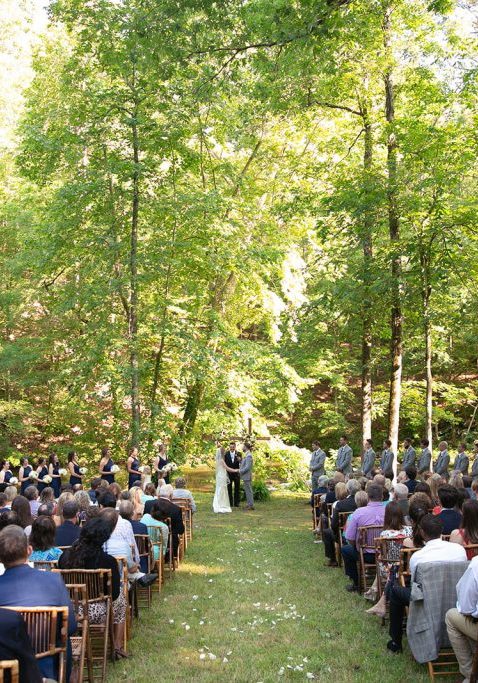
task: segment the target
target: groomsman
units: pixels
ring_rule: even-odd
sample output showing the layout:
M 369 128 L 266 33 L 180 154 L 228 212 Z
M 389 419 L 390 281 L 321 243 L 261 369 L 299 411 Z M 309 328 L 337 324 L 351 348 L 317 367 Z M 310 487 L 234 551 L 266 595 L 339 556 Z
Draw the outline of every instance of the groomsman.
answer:
M 337 455 L 335 467 L 337 471 L 342 472 L 344 475 L 352 472 L 352 463 L 353 452 L 351 448 L 348 444 L 348 438 L 344 435 L 340 437 L 340 446 L 338 450 Z
M 380 463 L 380 468 L 384 476 L 388 478 L 393 478 L 393 472 L 394 454 L 391 448 L 392 444 L 391 440 L 388 439 L 383 442 L 384 449 L 381 456 Z
M 472 455 L 474 460 L 473 461 L 472 469 L 471 471 L 471 475 L 473 479 L 474 480 L 478 479 L 478 441 L 474 441 L 474 446 Z
M 450 460 L 447 448 L 449 447 L 446 441 L 443 441 L 438 444 L 439 453 L 438 457 L 434 465 L 433 469 L 434 473 L 438 473 L 447 480 L 449 476 L 448 467 Z
M 364 450 L 362 468 L 363 473 L 367 478 L 371 478 L 371 473 L 374 467 L 375 463 L 376 456 L 371 439 L 366 439 L 364 443 Z
M 416 460 L 416 452 L 412 445 L 412 441 L 410 438 L 406 438 L 403 443 L 404 451 L 403 455 L 403 459 L 401 469 L 404 470 L 410 466 L 415 466 Z
M 325 475 L 325 467 L 326 453 L 320 448 L 320 444 L 317 440 L 312 443 L 312 450 L 309 468 L 311 473 L 312 487 L 312 492 L 318 487 L 318 481 L 319 477 Z
M 422 451 L 419 458 L 418 462 L 417 467 L 418 474 L 422 474 L 431 470 L 431 463 L 432 455 L 429 446 L 429 440 L 424 438 L 419 442 L 422 447 Z
M 462 442 L 458 446 L 458 452 L 454 462 L 453 471 L 460 471 L 464 475 L 468 475 L 469 460 L 468 456 L 466 452 L 466 444 Z

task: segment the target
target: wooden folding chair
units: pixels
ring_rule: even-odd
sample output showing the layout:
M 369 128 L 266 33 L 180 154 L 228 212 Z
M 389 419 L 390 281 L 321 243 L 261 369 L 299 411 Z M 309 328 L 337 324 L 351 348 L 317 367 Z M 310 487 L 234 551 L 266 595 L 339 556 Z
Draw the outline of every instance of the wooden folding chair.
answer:
M 91 645 L 89 634 L 87 588 L 85 584 L 68 584 L 67 587 L 75 612 L 78 628 L 78 634 L 70 637 L 72 652 L 72 656 L 74 667 L 72 676 L 77 683 L 82 683 L 84 678 L 84 668 L 86 659 L 88 678 L 89 683 L 93 683 L 94 681 Z
M 478 555 L 478 544 L 468 544 L 464 546 L 464 547 L 467 554 L 467 559 L 471 560 L 471 559 L 477 555 Z
M 9 672 L 9 677 L 10 683 L 19 683 L 19 665 L 18 660 L 0 660 L 0 683 L 4 683 L 5 679 L 5 673 Z
M 148 526 L 148 534 L 150 539 L 152 555 L 153 571 L 158 574 L 158 591 L 159 593 L 164 582 L 164 566 L 163 543 L 160 529 L 156 526 Z
M 33 562 L 34 566 L 34 568 L 42 571 L 46 571 L 50 572 L 57 567 L 57 560 L 49 561 L 39 561 L 39 560 Z
M 129 591 L 129 578 L 127 561 L 127 557 L 115 556 L 117 562 L 120 575 L 121 587 L 126 603 L 126 622 L 124 632 L 123 650 L 127 653 L 127 643 L 131 636 L 132 626 L 132 620 L 131 605 Z
M 185 534 L 185 549 L 187 549 L 188 542 L 192 541 L 193 531 L 193 515 L 192 511 L 191 500 L 187 498 L 174 498 L 173 496 L 172 502 L 182 508 L 184 512 L 184 522 L 186 531 Z
M 313 531 L 318 530 L 318 535 L 322 536 L 322 531 L 321 516 L 320 512 L 321 506 L 320 497 L 321 499 L 322 494 L 313 494 L 312 518 L 313 526 Z M 318 509 L 319 513 L 316 513 Z
M 152 570 L 153 562 L 152 544 L 149 535 L 142 535 L 136 534 L 135 539 L 141 562 L 142 571 L 149 574 Z M 147 608 L 151 607 L 152 601 L 152 586 L 145 587 L 137 586 L 137 599 L 138 601 L 146 602 Z
M 359 564 L 360 568 L 359 583 L 361 592 L 364 593 L 374 582 L 376 565 L 375 558 L 375 539 L 379 537 L 384 526 L 378 525 L 370 525 L 364 526 L 358 528 L 358 537 L 357 548 L 359 552 Z M 365 560 L 365 554 L 374 554 L 374 559 L 372 563 Z
M 61 551 L 62 549 L 62 552 L 71 548 L 71 545 L 67 545 L 69 546 L 57 546 Z
M 58 663 L 58 674 L 57 679 L 58 683 L 66 683 L 66 660 L 68 636 L 68 606 L 55 607 L 49 606 L 27 607 L 5 607 L 21 614 L 24 620 L 27 631 L 37 660 L 52 656 Z
M 409 566 L 412 554 L 421 548 L 406 548 L 402 547 L 400 550 L 399 563 L 399 582 L 402 587 L 406 587 L 407 584 L 409 584 L 411 574 Z
M 53 571 L 61 574 L 66 585 L 73 584 L 86 585 L 86 590 L 88 606 L 88 624 L 92 653 L 91 659 L 93 667 L 99 667 L 101 682 L 105 681 L 108 651 L 109 645 L 111 658 L 113 661 L 114 653 L 113 620 L 112 605 L 112 582 L 110 569 L 98 569 L 94 570 L 82 569 L 54 569 Z M 92 614 L 96 605 L 101 606 L 106 618 L 100 623 L 93 623 Z
M 348 518 L 352 513 L 352 511 L 348 512 L 338 512 L 339 527 L 338 540 L 336 543 L 336 554 L 337 560 L 339 567 L 342 567 L 342 552 L 341 552 L 344 540 L 344 531 Z
M 383 582 L 381 570 L 381 564 L 396 565 L 398 568 L 400 561 L 400 553 L 403 543 L 404 538 L 383 538 L 379 537 L 375 539 L 376 551 L 376 565 L 377 587 L 378 598 L 382 595 L 384 587 L 382 584 Z

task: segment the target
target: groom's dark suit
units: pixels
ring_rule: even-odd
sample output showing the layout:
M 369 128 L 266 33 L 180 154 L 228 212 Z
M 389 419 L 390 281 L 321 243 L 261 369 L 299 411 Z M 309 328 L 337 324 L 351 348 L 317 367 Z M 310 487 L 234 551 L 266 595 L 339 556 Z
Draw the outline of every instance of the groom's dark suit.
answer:
M 228 486 L 228 494 L 231 507 L 239 507 L 240 499 L 240 477 L 239 472 L 235 473 L 228 472 L 229 481 Z M 230 468 L 239 470 L 239 462 L 240 462 L 237 451 L 232 452 L 227 450 L 224 457 L 225 463 Z

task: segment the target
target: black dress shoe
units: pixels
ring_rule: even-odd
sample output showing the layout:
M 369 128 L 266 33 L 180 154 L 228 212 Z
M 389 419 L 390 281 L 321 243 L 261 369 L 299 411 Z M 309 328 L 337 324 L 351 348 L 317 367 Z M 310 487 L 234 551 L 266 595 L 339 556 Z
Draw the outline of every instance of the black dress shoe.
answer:
M 154 583 L 158 578 L 158 574 L 156 573 L 148 573 L 150 574 L 145 574 L 145 575 L 138 579 L 137 583 L 141 586 L 144 587 L 148 587 Z
M 395 654 L 403 653 L 402 652 L 402 646 L 398 644 L 395 641 L 391 640 L 387 642 L 387 649 L 391 652 Z
M 358 592 L 359 590 L 359 586 L 354 584 L 351 584 L 345 587 L 348 592 Z
M 337 568 L 338 566 L 338 565 L 337 561 L 332 560 L 328 560 L 330 561 L 324 563 L 324 566 L 327 567 L 333 567 Z

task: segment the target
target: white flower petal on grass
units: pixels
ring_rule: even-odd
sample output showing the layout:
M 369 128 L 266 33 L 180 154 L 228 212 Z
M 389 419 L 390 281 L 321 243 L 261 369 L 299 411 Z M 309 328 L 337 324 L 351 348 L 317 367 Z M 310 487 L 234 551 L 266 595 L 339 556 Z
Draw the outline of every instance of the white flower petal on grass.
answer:
M 284 667 L 281 667 L 278 672 L 279 677 L 280 676 L 283 676 L 285 671 Z
M 306 673 L 306 678 L 309 679 L 315 679 L 315 675 L 313 673 L 309 672 Z
M 222 663 L 228 663 L 229 660 L 225 657 L 224 657 L 222 661 L 224 662 Z
M 199 623 L 199 625 L 203 625 L 204 623 L 204 622 L 202 619 Z
M 231 655 L 233 651 L 229 651 L 225 654 L 228 656 L 230 656 Z
M 193 600 L 197 600 L 198 599 L 198 595 L 193 595 L 192 598 Z
M 200 655 L 200 660 L 204 660 L 206 658 L 206 654 L 202 653 Z
M 215 660 L 217 659 L 216 655 L 211 652 L 209 652 L 209 659 L 211 660 Z
M 187 623 L 185 626 L 185 630 L 187 631 L 190 630 L 190 627 Z

